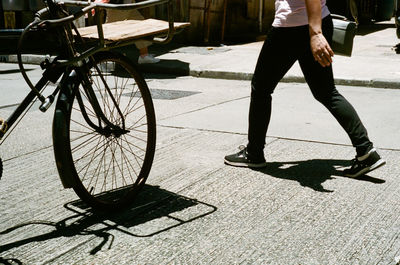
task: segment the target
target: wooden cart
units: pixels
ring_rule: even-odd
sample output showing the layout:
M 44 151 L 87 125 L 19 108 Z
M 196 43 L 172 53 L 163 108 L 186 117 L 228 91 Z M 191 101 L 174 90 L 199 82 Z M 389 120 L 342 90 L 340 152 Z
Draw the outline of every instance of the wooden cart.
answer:
M 170 41 L 174 35 L 182 29 L 189 26 L 190 22 L 173 22 L 173 14 L 168 15 L 169 21 L 153 19 L 137 20 L 127 20 L 103 24 L 99 21 L 93 26 L 78 28 L 79 33 L 87 45 L 101 47 L 106 50 L 118 47 L 129 45 L 140 39 L 145 39 L 157 43 L 166 43 Z M 22 48 L 21 52 L 25 54 L 56 54 L 59 50 L 61 46 L 58 40 L 54 39 L 52 35 L 52 31 L 48 29 L 44 30 L 33 28 L 24 37 L 30 42 Z M 173 13 L 173 1 L 169 0 L 149 0 L 144 2 L 145 4 L 138 3 L 117 5 L 113 4 L 94 3 L 75 1 L 62 1 L 63 4 L 67 5 L 84 7 L 83 9 L 93 6 L 93 10 L 112 9 L 121 10 L 135 8 L 142 8 L 160 4 L 168 4 L 171 9 L 169 13 Z M 19 40 L 24 29 L 0 29 L 0 54 L 16 54 Z M 73 14 L 77 19 L 81 14 L 78 13 Z

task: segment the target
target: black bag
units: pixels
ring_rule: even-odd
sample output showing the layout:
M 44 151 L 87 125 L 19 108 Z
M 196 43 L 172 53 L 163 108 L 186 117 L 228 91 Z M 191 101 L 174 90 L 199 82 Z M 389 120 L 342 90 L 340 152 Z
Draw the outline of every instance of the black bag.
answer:
M 348 20 L 344 17 L 332 14 L 333 28 L 332 44 L 331 47 L 335 54 L 347 56 L 351 57 L 353 46 L 353 40 L 356 33 L 357 26 L 355 22 Z

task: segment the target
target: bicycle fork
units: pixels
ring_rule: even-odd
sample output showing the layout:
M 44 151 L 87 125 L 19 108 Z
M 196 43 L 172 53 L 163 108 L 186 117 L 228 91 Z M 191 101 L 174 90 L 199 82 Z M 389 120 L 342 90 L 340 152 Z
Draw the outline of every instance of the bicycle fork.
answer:
M 83 102 L 82 97 L 78 90 L 76 96 L 76 97 L 85 120 L 90 126 L 98 132 L 106 136 L 110 136 L 112 134 L 118 136 L 130 132 L 125 129 L 125 121 L 124 116 L 121 111 L 116 100 L 111 91 L 103 75 L 95 64 L 96 71 L 100 78 L 106 92 L 111 99 L 112 102 L 120 117 L 121 122 L 121 126 L 115 124 L 108 119 L 101 108 L 90 79 L 89 80 L 89 76 L 79 71 L 80 78 L 84 92 L 98 119 L 98 126 L 93 123 L 90 119 L 87 113 Z M 102 121 L 106 126 L 101 126 Z

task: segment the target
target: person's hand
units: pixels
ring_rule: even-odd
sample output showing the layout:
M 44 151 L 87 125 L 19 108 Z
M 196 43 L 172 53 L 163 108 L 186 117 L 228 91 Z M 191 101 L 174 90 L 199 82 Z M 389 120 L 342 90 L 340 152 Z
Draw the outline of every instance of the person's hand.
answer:
M 310 39 L 310 42 L 311 50 L 315 60 L 320 63 L 323 67 L 329 66 L 332 62 L 332 57 L 334 56 L 334 52 L 332 50 L 330 46 L 325 38 L 322 33 L 317 33 L 319 34 L 312 35 Z

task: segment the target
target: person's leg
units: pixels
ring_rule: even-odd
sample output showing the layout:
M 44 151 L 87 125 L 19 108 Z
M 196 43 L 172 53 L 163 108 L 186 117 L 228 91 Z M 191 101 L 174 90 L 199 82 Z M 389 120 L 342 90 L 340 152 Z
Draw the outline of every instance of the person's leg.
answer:
M 265 143 L 266 134 L 270 120 L 271 114 L 272 94 L 278 83 L 292 66 L 297 58 L 295 50 L 292 46 L 292 37 L 290 29 L 281 28 L 277 28 L 270 31 L 260 53 L 251 83 L 251 98 L 249 110 L 248 144 L 247 147 L 249 153 L 258 156 L 262 156 Z
M 265 143 L 266 134 L 270 119 L 271 113 L 271 108 L 272 94 L 277 84 L 294 63 L 296 60 L 296 55 L 295 50 L 292 46 L 292 38 L 294 37 L 289 29 L 277 28 L 272 28 L 269 32 L 260 53 L 255 69 L 251 84 L 251 98 L 249 112 L 248 143 L 247 147 L 242 150 L 238 153 L 225 157 L 225 162 L 230 165 L 255 167 L 265 165 L 265 161 L 263 151 Z M 255 163 L 246 163 L 252 161 Z
M 333 76 L 332 66 L 326 67 L 322 67 L 319 63 L 315 61 L 309 46 L 309 41 L 308 32 L 306 32 L 304 37 L 306 40 L 302 42 L 308 45 L 303 55 L 298 59 L 305 78 L 312 92 L 313 96 L 329 110 L 346 132 L 351 140 L 352 144 L 356 149 L 357 156 L 352 167 L 343 173 L 347 176 L 357 177 L 377 168 L 385 164 L 384 160 L 380 158 L 368 136 L 367 130 L 362 123 L 356 111 L 353 107 L 336 89 Z M 331 41 L 332 26 L 330 18 L 323 20 L 323 31 L 329 43 Z
M 152 43 L 150 41 L 144 40 L 138 40 L 134 42 L 140 54 L 138 59 L 138 63 L 141 64 L 157 63 L 161 60 L 159 58 L 155 58 L 152 54 L 149 54 L 148 49 L 148 45 L 149 47 Z
M 368 134 L 357 113 L 353 107 L 337 90 L 335 86 L 333 74 L 331 66 L 327 67 L 323 67 L 316 61 L 314 59 L 309 46 L 309 40 L 302 41 L 308 45 L 303 55 L 298 59 L 305 78 L 312 92 L 313 96 L 329 110 L 347 133 L 351 140 L 353 145 L 356 149 L 357 155 L 362 155 L 372 148 L 372 144 L 368 137 Z M 331 32 L 329 25 L 329 20 L 324 19 L 323 24 L 323 30 L 324 34 L 330 43 Z M 309 39 L 308 33 L 304 33 L 308 36 L 304 37 Z
M 139 49 L 140 56 L 145 57 L 147 54 L 148 56 L 148 47 L 144 47 L 144 48 Z

